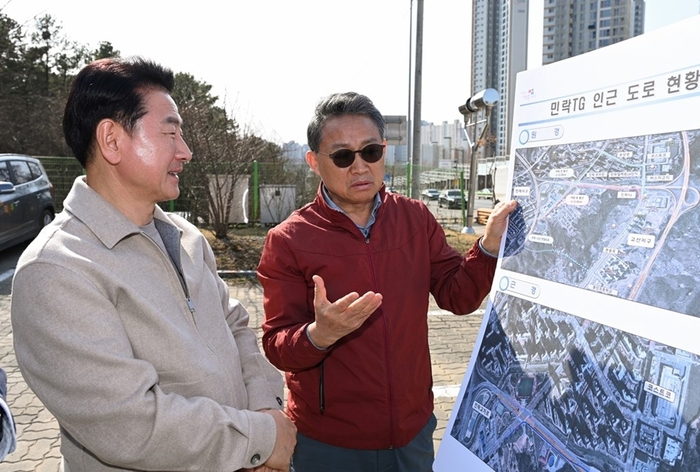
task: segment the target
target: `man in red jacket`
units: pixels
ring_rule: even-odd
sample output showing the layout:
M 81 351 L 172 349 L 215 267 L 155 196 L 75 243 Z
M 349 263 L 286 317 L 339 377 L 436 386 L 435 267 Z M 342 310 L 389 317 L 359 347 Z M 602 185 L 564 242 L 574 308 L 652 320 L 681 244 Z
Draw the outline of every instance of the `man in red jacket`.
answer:
M 286 221 L 269 231 L 257 274 L 264 288 L 263 348 L 273 364 L 286 372 L 289 414 L 299 430 L 293 461 L 294 472 L 358 472 L 362 471 L 411 472 L 431 471 L 434 455 L 432 437 L 436 422 L 434 418 L 427 317 L 430 293 L 441 307 L 459 315 L 476 310 L 491 288 L 502 236 L 516 201 L 499 204 L 491 215 L 483 236 L 464 257 L 448 246 L 444 232 L 423 202 L 386 192 L 383 185 L 385 145 L 383 116 L 366 96 L 354 93 L 333 94 L 321 101 L 307 130 L 308 145 L 307 164 L 322 180 L 315 201 L 294 212 Z

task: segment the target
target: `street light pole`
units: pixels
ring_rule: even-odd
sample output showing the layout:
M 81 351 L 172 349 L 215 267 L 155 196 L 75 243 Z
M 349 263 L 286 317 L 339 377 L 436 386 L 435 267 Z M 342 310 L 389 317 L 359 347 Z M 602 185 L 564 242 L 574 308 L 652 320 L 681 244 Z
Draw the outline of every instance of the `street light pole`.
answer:
M 413 138 L 412 167 L 409 197 L 414 198 L 419 198 L 420 165 L 421 159 L 420 145 L 421 139 L 421 105 L 422 83 L 422 57 L 423 35 L 423 6 L 424 0 L 417 0 L 416 35 L 416 51 L 414 95 L 414 114 L 412 140 Z
M 413 22 L 413 0 L 410 0 L 409 31 L 409 51 L 408 74 L 408 97 L 407 118 L 407 122 L 406 165 L 406 195 L 410 194 L 409 188 L 410 182 L 410 169 L 412 161 L 412 128 L 411 113 L 412 105 L 411 101 L 412 85 L 412 70 Z
M 459 173 L 459 178 L 461 197 L 461 219 L 463 228 L 466 227 L 466 223 L 467 219 L 465 215 L 465 208 L 466 210 L 465 201 L 465 189 L 466 191 L 465 185 L 464 170 L 466 162 L 465 156 L 463 152 L 462 158 L 458 161 L 462 164 Z
M 465 224 L 461 232 L 472 234 L 474 233 L 473 225 L 474 215 L 474 201 L 476 197 L 476 188 L 478 180 L 478 165 L 477 152 L 489 128 L 491 110 L 498 101 L 500 97 L 496 90 L 490 88 L 481 91 L 468 99 L 465 104 L 460 106 L 459 111 L 464 115 L 466 135 L 469 141 L 469 132 L 468 127 L 475 126 L 480 123 L 485 123 L 479 138 L 470 143 L 470 163 L 469 178 L 470 182 L 468 190 L 466 226 Z M 482 121 L 477 121 L 477 117 L 480 111 L 484 112 L 485 117 Z M 462 169 L 461 180 L 461 186 L 463 186 L 463 171 Z

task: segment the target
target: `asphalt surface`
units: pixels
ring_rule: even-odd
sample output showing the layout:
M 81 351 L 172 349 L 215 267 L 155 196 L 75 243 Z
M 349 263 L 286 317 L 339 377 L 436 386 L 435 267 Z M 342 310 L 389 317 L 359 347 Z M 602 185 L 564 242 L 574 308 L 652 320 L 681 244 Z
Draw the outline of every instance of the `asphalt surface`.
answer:
M 3 289 L 0 293 L 0 364 L 6 371 L 8 378 L 8 388 L 7 401 L 13 414 L 17 428 L 17 448 L 0 463 L 0 471 L 62 471 L 62 457 L 60 451 L 60 436 L 57 422 L 51 414 L 35 396 L 24 381 L 18 367 L 14 352 L 10 315 L 11 294 Z M 484 305 L 472 315 L 458 317 L 439 309 L 432 300 L 428 315 L 429 325 L 429 340 L 431 352 L 435 399 L 435 412 L 438 422 L 434 437 L 436 453 L 445 429 L 474 347 L 483 316 Z M 249 310 L 251 318 L 250 323 L 260 339 L 263 315 L 261 286 L 253 279 L 230 283 L 231 296 L 240 300 Z M 476 226 L 476 231 L 483 230 L 483 226 Z

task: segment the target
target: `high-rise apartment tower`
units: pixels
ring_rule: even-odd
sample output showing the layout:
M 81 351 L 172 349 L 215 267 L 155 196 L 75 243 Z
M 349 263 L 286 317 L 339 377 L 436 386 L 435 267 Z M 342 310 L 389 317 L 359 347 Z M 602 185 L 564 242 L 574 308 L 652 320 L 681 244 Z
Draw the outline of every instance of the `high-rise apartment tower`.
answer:
M 501 97 L 492 111 L 490 122 L 490 133 L 496 140 L 488 151 L 488 155 L 507 155 L 509 151 L 509 137 L 512 127 L 512 122 L 515 80 L 517 73 L 526 69 L 527 62 L 528 14 L 528 0 L 473 0 L 472 57 L 472 95 L 488 88 L 496 89 Z M 467 130 L 471 136 L 480 135 L 481 127 L 477 125 L 476 130 L 472 129 Z
M 634 37 L 644 32 L 644 0 L 544 0 L 543 31 L 543 64 L 547 64 L 578 55 Z
M 509 155 L 516 75 L 527 68 L 529 0 L 473 0 L 472 57 L 472 95 L 486 88 L 494 88 L 500 93 L 500 99 L 493 111 L 490 122 L 490 133 L 495 139 L 495 143 L 489 145 L 488 155 Z M 644 30 L 644 0 L 543 0 L 543 48 L 542 63 L 547 64 L 590 51 L 642 34 Z M 479 135 L 482 128 L 468 130 L 472 138 Z

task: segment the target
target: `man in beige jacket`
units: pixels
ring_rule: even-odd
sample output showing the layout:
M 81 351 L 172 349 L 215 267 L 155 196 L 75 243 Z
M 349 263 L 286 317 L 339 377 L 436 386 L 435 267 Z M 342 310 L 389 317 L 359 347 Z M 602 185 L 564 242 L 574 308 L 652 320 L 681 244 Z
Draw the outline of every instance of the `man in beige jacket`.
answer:
M 148 470 L 265 471 L 288 470 L 297 431 L 282 410 L 283 379 L 259 351 L 245 308 L 229 297 L 227 286 L 217 275 L 213 251 L 196 227 L 176 215 L 164 213 L 156 204 L 179 196 L 178 175 L 192 156 L 182 137 L 182 121 L 170 94 L 174 83 L 172 71 L 140 58 L 127 60 L 105 59 L 86 66 L 74 81 L 66 107 L 63 125 L 68 144 L 87 173 L 76 180 L 64 203 L 64 211 L 32 242 L 19 261 L 12 288 L 12 318 L 16 356 L 27 383 L 60 423 L 65 471 Z

